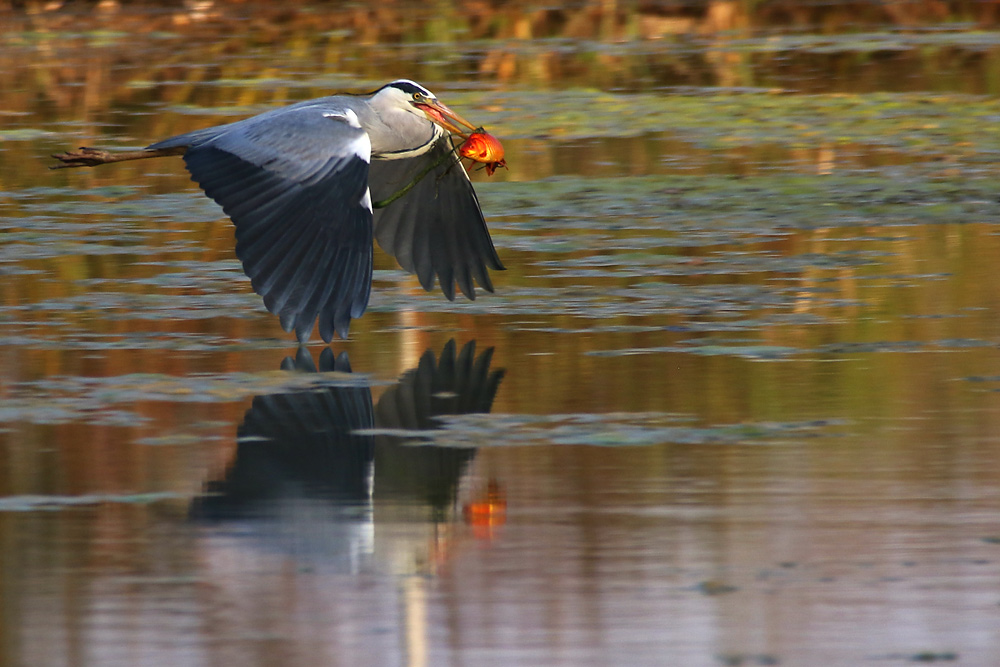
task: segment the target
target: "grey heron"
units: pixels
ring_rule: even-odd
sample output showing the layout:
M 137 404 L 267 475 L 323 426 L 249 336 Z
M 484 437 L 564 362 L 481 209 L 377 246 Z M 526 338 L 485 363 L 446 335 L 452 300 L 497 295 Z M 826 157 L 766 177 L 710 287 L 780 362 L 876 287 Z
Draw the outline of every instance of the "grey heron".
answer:
M 396 80 L 367 95 L 333 95 L 291 105 L 228 124 L 192 131 L 153 144 L 144 149 L 120 154 L 86 148 L 53 156 L 63 162 L 57 167 L 77 167 L 169 155 L 181 155 L 194 181 L 221 207 L 235 225 L 236 253 L 253 287 L 287 332 L 294 330 L 300 342 L 307 342 L 317 321 L 322 339 L 330 343 L 335 333 L 346 339 L 351 320 L 362 316 L 368 304 L 372 279 L 373 239 L 407 271 L 416 274 L 424 290 L 431 291 L 437 281 L 448 300 L 455 298 L 455 284 L 468 299 L 476 299 L 475 284 L 493 293 L 489 269 L 504 270 L 488 230 L 475 192 L 450 138 L 476 128 L 437 99 L 428 89 L 410 80 Z

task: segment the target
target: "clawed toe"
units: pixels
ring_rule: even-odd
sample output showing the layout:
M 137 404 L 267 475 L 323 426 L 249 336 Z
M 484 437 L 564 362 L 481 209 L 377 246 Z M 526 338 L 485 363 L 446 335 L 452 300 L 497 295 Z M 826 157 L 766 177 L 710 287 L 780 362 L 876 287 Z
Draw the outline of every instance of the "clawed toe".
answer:
M 80 147 L 78 150 L 57 154 L 52 154 L 52 157 L 63 163 L 50 168 L 55 169 L 76 167 L 95 166 L 107 162 L 107 152 L 102 150 L 86 147 Z

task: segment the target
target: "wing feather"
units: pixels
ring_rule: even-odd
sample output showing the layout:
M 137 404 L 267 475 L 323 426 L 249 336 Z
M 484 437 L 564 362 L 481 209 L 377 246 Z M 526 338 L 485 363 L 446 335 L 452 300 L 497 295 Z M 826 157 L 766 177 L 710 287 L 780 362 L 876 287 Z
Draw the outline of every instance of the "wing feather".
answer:
M 184 158 L 189 171 L 208 196 L 220 204 L 236 225 L 236 252 L 254 289 L 263 296 L 266 308 L 279 316 L 285 330 L 295 330 L 300 340 L 307 340 L 317 318 L 322 338 L 329 343 L 334 332 L 346 338 L 351 319 L 363 315 L 370 294 L 372 241 L 372 213 L 364 202 L 368 184 L 370 146 L 363 131 L 345 118 L 316 107 L 301 107 L 280 115 L 263 115 L 227 126 L 188 148 Z
M 298 340 L 303 340 L 303 332 L 307 340 L 313 324 L 328 301 L 337 283 L 337 274 L 335 270 L 340 254 L 337 249 L 330 250 L 325 247 L 320 260 L 316 267 L 317 276 L 321 276 L 316 288 L 301 304 L 299 308 L 300 315 L 299 319 L 300 323 L 308 323 L 309 330 L 297 329 Z
M 401 159 L 373 159 L 370 168 L 370 184 L 373 200 L 386 200 L 411 182 L 431 164 L 440 163 L 417 182 L 410 192 L 374 213 L 375 236 L 381 247 L 396 258 L 402 268 L 416 274 L 424 290 L 432 290 L 436 279 L 446 297 L 453 300 L 455 281 L 466 296 L 475 298 L 474 278 L 482 288 L 492 292 L 493 288 L 487 269 L 503 270 L 504 266 L 497 255 L 471 182 L 453 151 L 451 139 L 444 137 L 427 152 L 417 157 Z

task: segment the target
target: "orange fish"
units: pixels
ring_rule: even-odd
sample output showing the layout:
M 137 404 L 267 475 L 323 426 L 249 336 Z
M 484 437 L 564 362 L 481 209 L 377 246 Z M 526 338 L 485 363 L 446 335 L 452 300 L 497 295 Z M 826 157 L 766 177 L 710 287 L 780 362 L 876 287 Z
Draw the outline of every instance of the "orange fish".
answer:
M 488 175 L 492 175 L 498 167 L 508 168 L 504 159 L 504 150 L 500 140 L 481 129 L 472 133 L 459 148 L 460 155 L 474 161 L 484 163 Z
M 467 524 L 472 527 L 473 534 L 478 538 L 492 538 L 496 530 L 506 524 L 506 516 L 507 502 L 504 488 L 495 479 L 490 479 L 485 494 L 481 493 L 470 502 L 464 505 L 463 512 Z

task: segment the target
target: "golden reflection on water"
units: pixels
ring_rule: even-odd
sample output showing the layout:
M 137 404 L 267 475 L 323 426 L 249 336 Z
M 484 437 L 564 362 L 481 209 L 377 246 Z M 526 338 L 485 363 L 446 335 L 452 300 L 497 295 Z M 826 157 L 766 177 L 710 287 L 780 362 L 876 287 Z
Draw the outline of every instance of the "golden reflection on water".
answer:
M 696 147 L 666 131 L 636 138 L 522 138 L 508 144 L 512 172 L 492 181 L 476 176 L 506 264 L 495 295 L 455 308 L 422 291 L 380 254 L 372 308 L 333 349 L 348 352 L 354 372 L 369 374 L 374 406 L 430 351 L 439 355 L 449 338 L 494 348 L 493 367 L 507 369 L 491 406 L 496 428 L 472 432 L 477 448 L 434 458 L 429 447 L 375 451 L 370 505 L 299 500 L 273 504 L 277 516 L 199 524 L 188 516 L 197 493 L 231 473 L 239 454 L 236 431 L 293 344 L 261 306 L 236 268 L 230 224 L 191 186 L 178 160 L 53 174 L 42 157 L 81 137 L 132 146 L 233 117 L 218 110 L 254 109 L 390 77 L 423 47 L 399 50 L 376 27 L 363 34 L 363 59 L 343 37 L 256 27 L 224 39 L 209 29 L 179 41 L 153 32 L 182 29 L 164 14 L 145 36 L 47 33 L 25 25 L 7 33 L 0 131 L 53 128 L 48 136 L 11 135 L 0 151 L 0 199 L 4 253 L 0 281 L 0 511 L 0 662 L 15 664 L 614 664 L 625 654 L 636 664 L 855 664 L 957 655 L 975 665 L 997 656 L 998 577 L 998 300 L 993 282 L 1000 246 L 992 220 L 970 212 L 968 219 L 889 225 L 879 211 L 858 213 L 858 225 L 752 229 L 705 244 L 629 247 L 639 241 L 681 235 L 673 230 L 612 228 L 630 215 L 609 216 L 606 228 L 571 227 L 572 215 L 506 215 L 504 200 L 543 196 L 516 186 L 558 176 L 602 181 L 620 176 L 761 178 L 775 172 L 818 177 L 907 165 L 915 157 L 860 145 Z M 416 65 L 425 84 L 505 81 L 545 87 L 579 85 L 567 72 L 642 90 L 651 59 L 616 55 L 587 62 L 492 44 L 479 55 Z M 601 416 L 657 414 L 681 435 L 658 445 L 622 446 L 638 435 Z M 722 53 L 703 76 L 726 85 L 756 85 L 775 73 Z M 492 480 L 506 499 L 505 519 L 485 528 L 467 520 L 464 507 L 483 498 Z M 545 23 L 532 17 L 502 22 L 501 37 L 539 38 Z M 642 308 L 642 284 L 677 286 L 686 310 L 667 297 Z M 969 168 L 957 147 L 934 178 L 961 181 Z M 443 471 L 446 491 L 419 485 L 418 466 Z M 443 59 L 450 36 L 415 18 Z M 561 416 L 564 421 L 530 429 L 501 419 Z M 596 23 L 564 36 L 600 38 L 618 25 Z M 770 261 L 713 274 L 721 258 Z M 928 82 L 950 54 L 937 52 L 917 80 Z M 783 264 L 800 257 L 862 259 L 856 262 Z M 590 258 L 617 271 L 574 274 Z M 598 426 L 562 430 L 575 416 Z M 622 275 L 646 261 L 652 273 Z M 673 28 L 640 18 L 651 32 Z

